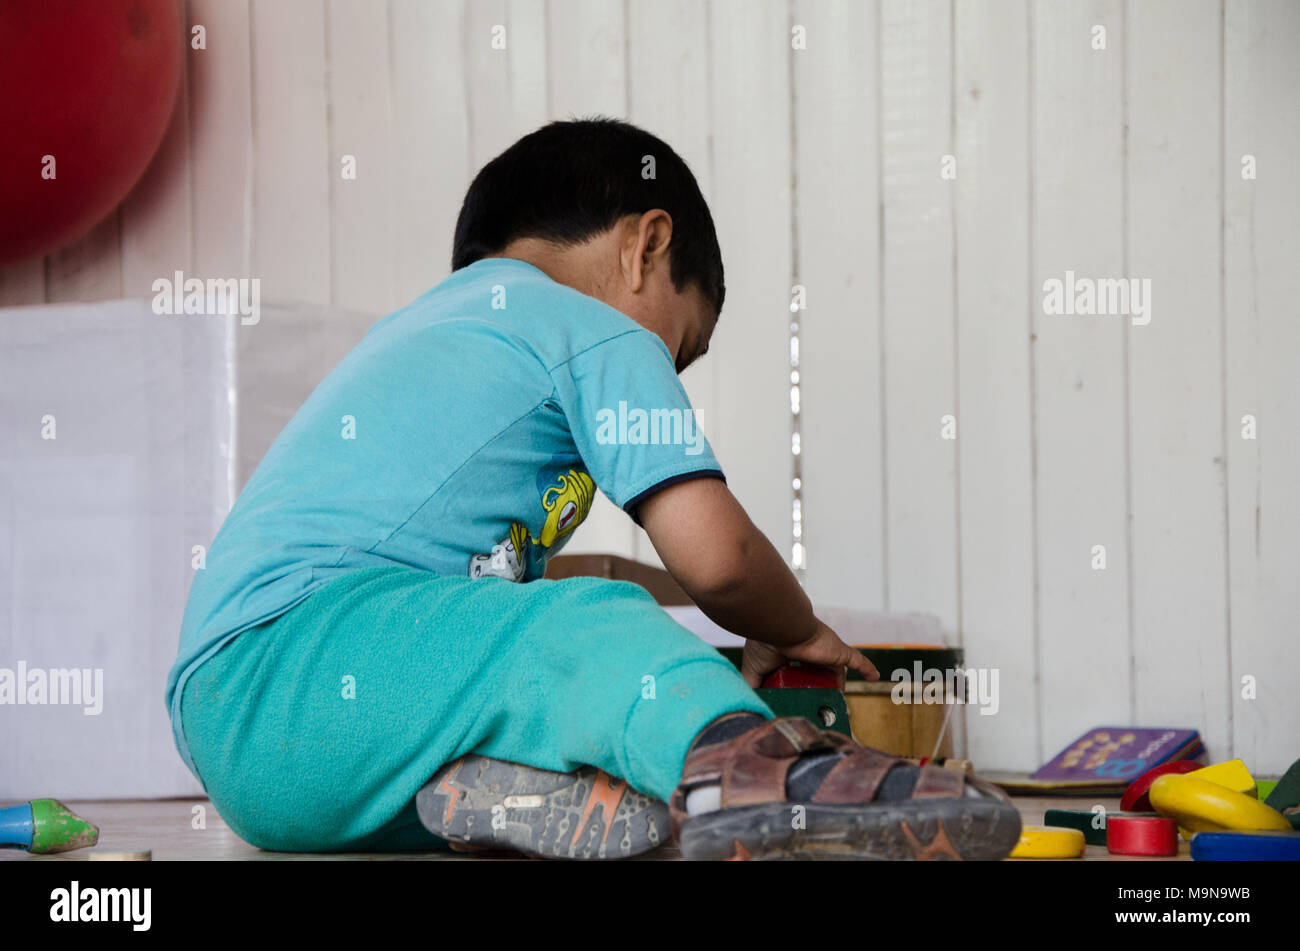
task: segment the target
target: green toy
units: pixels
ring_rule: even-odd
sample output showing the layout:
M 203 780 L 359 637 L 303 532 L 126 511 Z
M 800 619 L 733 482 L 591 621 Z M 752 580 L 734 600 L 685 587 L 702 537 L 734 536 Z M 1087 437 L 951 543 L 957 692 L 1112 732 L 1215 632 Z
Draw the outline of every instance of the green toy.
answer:
M 97 845 L 99 832 L 98 827 L 76 815 L 61 802 L 51 799 L 38 799 L 15 806 L 0 808 L 0 848 L 18 848 L 37 854 L 57 853 Z

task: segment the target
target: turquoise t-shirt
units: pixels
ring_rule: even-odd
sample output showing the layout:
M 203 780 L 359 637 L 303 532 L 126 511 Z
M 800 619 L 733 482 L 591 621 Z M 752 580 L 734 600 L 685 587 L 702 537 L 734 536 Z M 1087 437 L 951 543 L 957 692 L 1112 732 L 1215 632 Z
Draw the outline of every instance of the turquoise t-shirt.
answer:
M 401 310 L 384 317 L 319 385 L 275 441 L 227 517 L 192 584 L 182 625 L 178 658 L 168 677 L 166 697 L 178 749 L 192 772 L 195 768 L 180 727 L 179 701 L 189 674 L 233 637 L 286 611 L 328 581 L 348 572 L 386 565 L 412 566 L 443 575 L 533 581 L 587 515 L 596 488 L 634 517 L 638 502 L 659 489 L 687 478 L 722 475 L 661 339 L 618 311 L 546 276 L 540 269 L 516 259 L 489 258 L 463 268 Z

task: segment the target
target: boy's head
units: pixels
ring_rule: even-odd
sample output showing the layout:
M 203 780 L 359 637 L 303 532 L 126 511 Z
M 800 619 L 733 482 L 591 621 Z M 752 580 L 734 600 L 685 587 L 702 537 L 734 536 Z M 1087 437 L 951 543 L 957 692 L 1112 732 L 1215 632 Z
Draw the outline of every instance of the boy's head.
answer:
M 555 279 L 610 304 L 661 336 L 675 356 L 678 372 L 704 352 L 725 298 L 722 260 L 712 216 L 687 164 L 662 140 L 621 120 L 596 118 L 551 123 L 524 137 L 483 167 L 468 190 L 457 221 L 452 258 L 453 271 L 491 256 L 517 257 L 532 262 Z

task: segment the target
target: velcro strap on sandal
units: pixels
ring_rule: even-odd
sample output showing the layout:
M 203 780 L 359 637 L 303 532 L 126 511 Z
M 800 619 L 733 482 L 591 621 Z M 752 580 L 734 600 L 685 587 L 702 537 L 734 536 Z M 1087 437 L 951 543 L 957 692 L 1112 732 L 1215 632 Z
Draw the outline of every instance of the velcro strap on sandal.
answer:
M 874 801 L 880 786 L 891 768 L 909 768 L 903 760 L 870 748 L 862 748 L 839 761 L 824 778 L 813 798 L 813 802 L 829 804 L 847 804 Z M 964 775 L 935 766 L 914 767 L 918 770 L 915 783 L 908 798 L 962 798 L 964 794 Z
M 790 768 L 800 755 L 823 750 L 834 750 L 839 746 L 805 718 L 780 718 L 770 722 L 768 726 L 754 730 L 747 750 L 733 757 L 723 770 L 721 780 L 721 803 L 725 808 L 784 801 L 786 797 L 786 777 Z
M 922 766 L 912 793 L 912 798 L 963 798 L 965 791 L 965 778 L 963 774 L 937 766 Z
M 786 801 L 786 775 L 798 757 L 811 752 L 858 748 L 856 743 L 841 734 L 820 730 L 805 718 L 777 718 L 731 741 L 711 745 L 697 750 L 688 755 L 681 782 L 670 799 L 669 805 L 675 829 L 688 817 L 685 810 L 685 790 L 694 786 L 717 783 L 720 787 L 722 808 L 729 808 Z
M 817 750 L 833 748 L 823 735 L 824 731 L 818 729 L 808 720 L 801 717 L 795 718 L 781 718 L 770 721 L 770 729 L 756 731 L 753 750 L 763 756 L 782 758 Z
M 815 803 L 836 804 L 859 803 L 872 800 L 889 770 L 901 762 L 898 758 L 869 748 L 862 748 L 841 759 L 823 779 L 812 799 Z

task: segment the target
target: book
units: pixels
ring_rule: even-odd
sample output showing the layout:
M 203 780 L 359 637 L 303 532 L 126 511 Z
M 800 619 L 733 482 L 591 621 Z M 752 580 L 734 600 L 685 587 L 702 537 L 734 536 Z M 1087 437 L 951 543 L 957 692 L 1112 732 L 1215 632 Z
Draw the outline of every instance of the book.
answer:
M 1009 792 L 1045 795 L 1073 795 L 1078 794 L 1121 795 L 1132 781 L 1156 765 L 1181 759 L 1195 759 L 1205 752 L 1198 731 L 1184 728 L 1148 728 L 1103 726 L 1089 730 L 1029 776 L 1013 773 L 982 772 L 981 776 L 1001 786 Z

